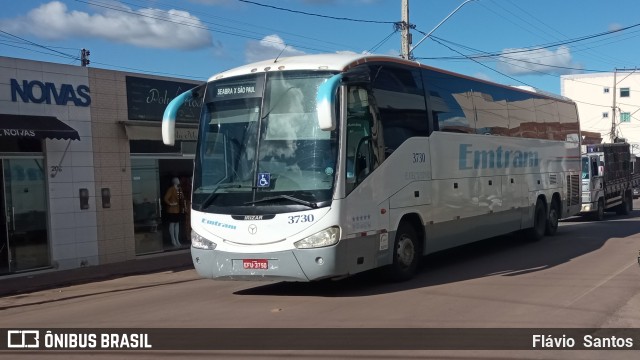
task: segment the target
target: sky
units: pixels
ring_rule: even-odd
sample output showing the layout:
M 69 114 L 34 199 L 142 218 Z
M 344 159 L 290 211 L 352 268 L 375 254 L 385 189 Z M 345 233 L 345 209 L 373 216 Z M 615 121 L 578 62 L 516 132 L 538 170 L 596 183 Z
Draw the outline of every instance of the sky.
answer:
M 401 0 L 122 0 L 1 0 L 0 27 L 0 56 L 76 65 L 80 66 L 80 49 L 88 48 L 91 67 L 152 74 L 204 81 L 216 73 L 251 62 L 282 56 L 338 52 L 371 53 L 399 56 L 401 39 L 393 24 L 401 19 Z M 502 0 L 409 0 L 409 21 L 414 27 L 412 34 L 414 45 L 457 8 L 459 9 L 413 50 L 413 55 L 420 63 L 508 85 L 524 85 L 560 94 L 560 75 L 610 71 L 640 66 L 640 2 L 636 0 L 538 0 L 534 1 Z

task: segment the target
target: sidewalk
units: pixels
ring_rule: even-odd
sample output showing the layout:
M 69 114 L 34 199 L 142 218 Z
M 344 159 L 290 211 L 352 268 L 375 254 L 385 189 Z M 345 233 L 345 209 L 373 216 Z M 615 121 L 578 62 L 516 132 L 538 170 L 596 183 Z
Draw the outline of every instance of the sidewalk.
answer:
M 193 267 L 190 251 L 187 249 L 173 252 L 139 257 L 129 261 L 58 271 L 52 269 L 0 277 L 0 296 L 4 296 L 30 292 L 68 285 L 120 277 L 137 274 L 148 273 L 170 270 L 185 270 Z

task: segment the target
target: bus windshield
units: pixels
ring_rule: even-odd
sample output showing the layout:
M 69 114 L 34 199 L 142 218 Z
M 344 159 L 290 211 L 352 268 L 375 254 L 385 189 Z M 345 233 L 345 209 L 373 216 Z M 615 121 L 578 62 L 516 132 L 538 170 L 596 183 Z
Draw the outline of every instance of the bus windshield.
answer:
M 324 131 L 319 128 L 316 112 L 315 101 L 318 86 L 333 74 L 313 72 L 273 72 L 212 81 L 207 88 L 201 121 L 193 183 L 193 208 L 207 212 L 239 214 L 298 211 L 302 208 L 328 206 L 333 194 L 337 153 L 337 131 Z

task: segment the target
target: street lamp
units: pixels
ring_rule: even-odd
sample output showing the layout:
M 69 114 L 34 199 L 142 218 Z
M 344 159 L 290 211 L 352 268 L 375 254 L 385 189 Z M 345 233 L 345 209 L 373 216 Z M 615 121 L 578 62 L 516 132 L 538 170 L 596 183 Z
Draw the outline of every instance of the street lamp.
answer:
M 415 45 L 410 49 L 409 54 L 410 57 L 414 57 L 412 55 L 413 50 L 418 46 L 425 40 L 437 29 L 447 20 L 461 8 L 466 4 L 472 1 L 477 1 L 475 0 L 466 0 L 461 4 L 439 23 L 429 32 Z

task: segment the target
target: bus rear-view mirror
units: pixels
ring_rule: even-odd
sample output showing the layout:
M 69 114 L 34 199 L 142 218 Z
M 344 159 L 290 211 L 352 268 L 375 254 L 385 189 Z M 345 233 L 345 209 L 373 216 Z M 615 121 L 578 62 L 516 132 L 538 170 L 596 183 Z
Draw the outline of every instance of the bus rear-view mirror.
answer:
M 342 75 L 338 74 L 331 77 L 318 87 L 316 102 L 317 115 L 319 128 L 326 131 L 333 131 L 336 127 L 336 120 L 335 101 L 338 87 L 340 86 Z

